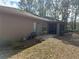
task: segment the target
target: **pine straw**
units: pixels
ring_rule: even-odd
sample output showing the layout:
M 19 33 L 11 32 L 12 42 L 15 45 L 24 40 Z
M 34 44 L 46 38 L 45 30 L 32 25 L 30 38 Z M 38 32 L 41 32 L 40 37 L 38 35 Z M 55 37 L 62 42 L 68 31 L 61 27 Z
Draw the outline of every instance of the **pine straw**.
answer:
M 9 58 L 10 59 L 79 59 L 79 47 L 68 44 L 63 43 L 62 41 L 54 38 L 49 38 L 48 40 L 44 41 L 41 43 L 36 45 L 24 50 L 25 51 L 20 52 L 17 54 Z

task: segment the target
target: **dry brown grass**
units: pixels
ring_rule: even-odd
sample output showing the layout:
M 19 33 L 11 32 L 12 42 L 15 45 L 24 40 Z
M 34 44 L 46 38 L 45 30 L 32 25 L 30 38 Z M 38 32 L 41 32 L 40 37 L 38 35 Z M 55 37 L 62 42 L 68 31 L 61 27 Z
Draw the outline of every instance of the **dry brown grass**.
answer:
M 17 54 L 9 58 L 10 59 L 79 59 L 79 47 L 78 47 L 71 45 L 63 43 L 62 41 L 57 39 L 51 38 L 47 39 L 49 40 L 43 41 L 43 42 L 32 47 L 24 50 L 25 51 L 20 52 Z

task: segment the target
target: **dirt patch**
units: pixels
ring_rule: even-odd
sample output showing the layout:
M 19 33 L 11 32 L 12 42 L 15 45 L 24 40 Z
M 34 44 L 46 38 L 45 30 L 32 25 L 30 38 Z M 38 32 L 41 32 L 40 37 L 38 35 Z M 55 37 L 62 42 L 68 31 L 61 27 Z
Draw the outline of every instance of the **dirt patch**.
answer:
M 25 51 L 19 52 L 19 53 L 15 55 L 10 57 L 9 59 L 79 59 L 79 47 L 73 45 L 67 44 L 66 45 L 63 41 L 62 43 L 62 40 L 59 40 L 55 38 L 48 38 L 47 40 L 42 42 L 42 43 L 36 45 L 24 50 Z

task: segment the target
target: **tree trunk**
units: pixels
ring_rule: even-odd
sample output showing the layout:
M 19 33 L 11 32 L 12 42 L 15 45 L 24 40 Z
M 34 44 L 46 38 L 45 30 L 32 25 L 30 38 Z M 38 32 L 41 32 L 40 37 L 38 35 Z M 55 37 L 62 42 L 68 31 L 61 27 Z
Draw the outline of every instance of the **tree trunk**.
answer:
M 74 30 L 76 30 L 76 24 L 77 12 L 77 8 L 75 14 L 74 25 Z

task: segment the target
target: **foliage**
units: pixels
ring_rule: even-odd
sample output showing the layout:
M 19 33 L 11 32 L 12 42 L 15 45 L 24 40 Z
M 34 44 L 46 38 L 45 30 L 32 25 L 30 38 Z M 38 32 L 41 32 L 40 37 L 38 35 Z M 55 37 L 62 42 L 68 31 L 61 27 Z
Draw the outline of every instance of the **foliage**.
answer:
M 71 20 L 71 24 L 68 25 L 72 25 L 71 28 L 73 30 L 77 29 L 76 28 L 76 21 L 79 15 L 79 0 L 21 0 L 19 3 L 20 8 L 25 10 L 26 11 L 32 12 L 30 13 L 43 17 L 47 17 L 45 16 L 51 17 L 56 20 L 60 20 L 59 19 L 65 22 L 65 29 L 67 29 L 67 24 L 69 23 L 67 23 L 69 19 Z
M 44 17 L 45 16 L 50 16 L 56 18 L 54 19 L 59 18 L 59 14 L 58 9 L 59 11 L 59 4 L 58 6 L 59 2 L 55 2 L 52 0 L 21 0 L 19 3 L 20 8 L 33 13 L 33 14 L 37 14 L 36 15 Z M 56 0 L 56 1 L 57 1 L 58 0 Z M 55 5 L 55 3 L 56 3 L 56 4 Z

